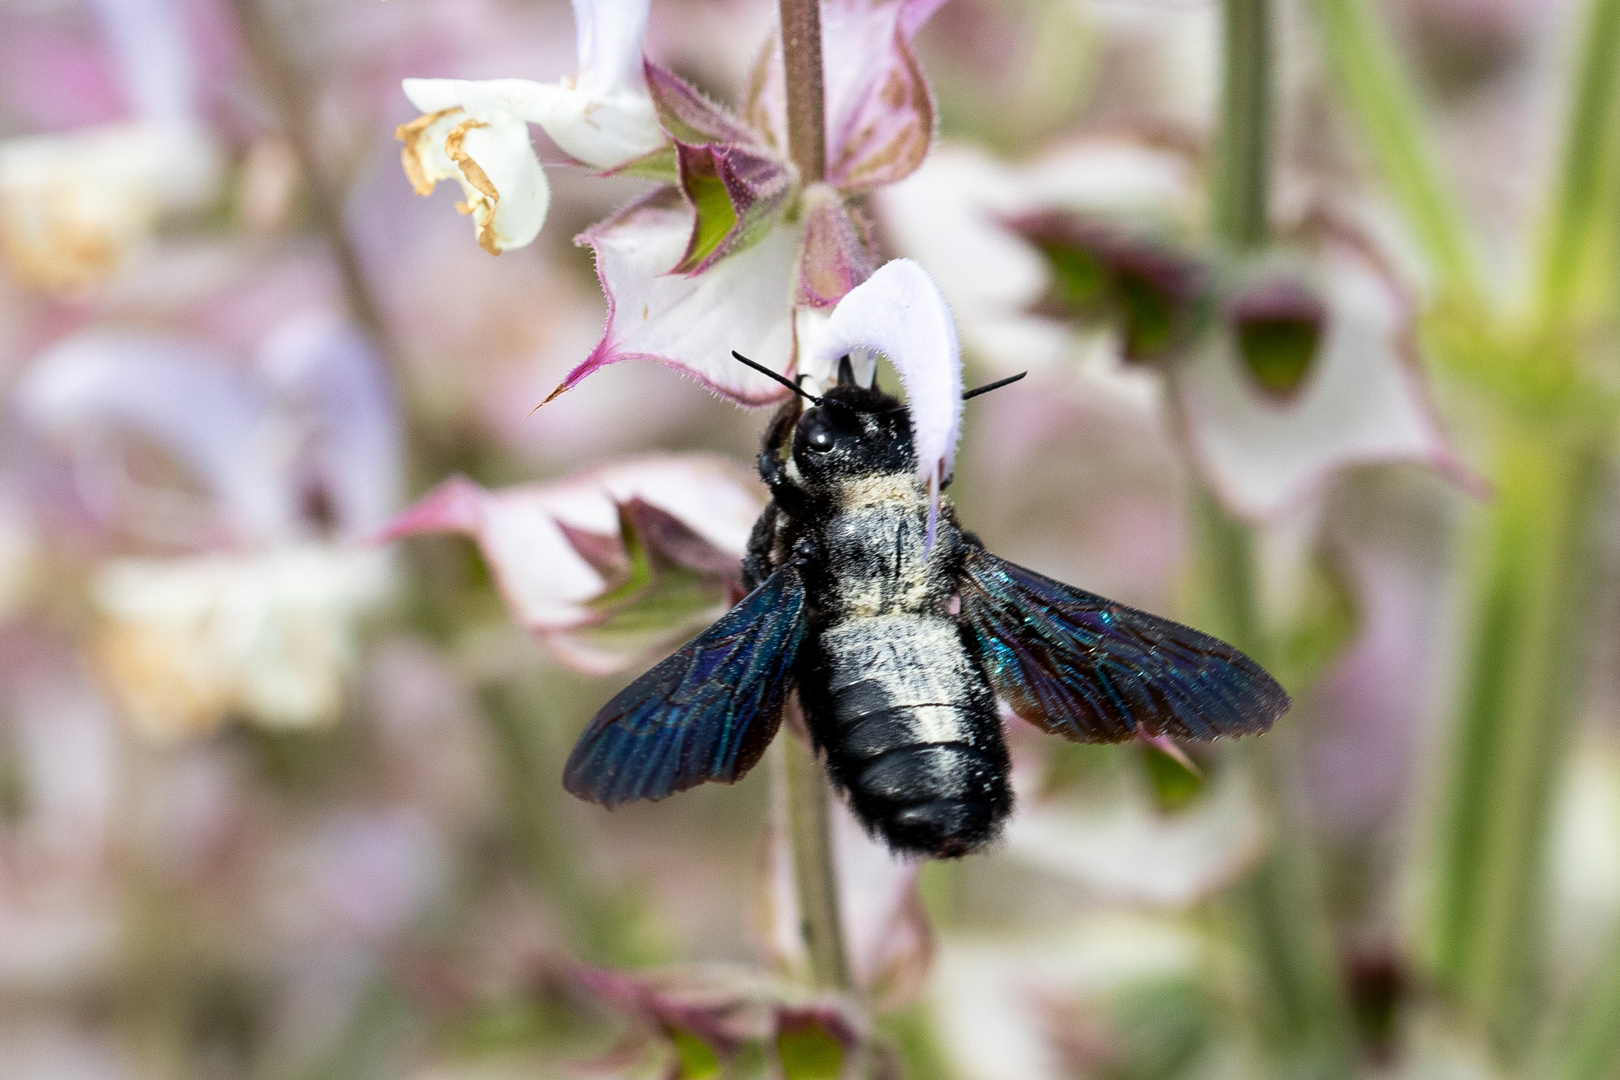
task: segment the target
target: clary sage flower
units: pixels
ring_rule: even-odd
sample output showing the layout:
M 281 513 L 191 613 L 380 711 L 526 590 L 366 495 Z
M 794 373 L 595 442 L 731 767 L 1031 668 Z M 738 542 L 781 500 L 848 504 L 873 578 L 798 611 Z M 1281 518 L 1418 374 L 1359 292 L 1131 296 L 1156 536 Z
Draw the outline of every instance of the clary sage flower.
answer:
M 552 394 L 569 389 L 606 363 L 643 358 L 679 369 L 722 396 L 751 406 L 781 400 L 783 388 L 730 359 L 734 349 L 777 371 L 806 370 L 809 339 L 824 328 L 826 312 L 879 264 L 869 229 L 850 197 L 901 179 L 921 165 L 933 137 L 933 103 L 909 42 L 941 0 L 830 0 L 822 7 L 829 175 L 808 184 L 788 158 L 780 42 L 767 42 L 740 113 L 729 112 L 641 54 L 647 0 L 577 0 L 578 78 L 549 86 L 521 81 L 406 80 L 406 93 L 425 115 L 400 128 L 406 172 L 419 192 L 427 193 L 438 179 L 457 178 L 485 249 L 495 253 L 533 241 L 544 220 L 549 191 L 525 125 L 538 123 L 562 149 L 584 164 L 668 182 L 579 237 L 593 249 L 610 314 L 602 340 Z
M 216 149 L 197 129 L 134 123 L 0 141 L 0 253 L 15 280 L 45 292 L 71 292 L 110 276 L 148 238 L 161 214 L 199 208 L 213 195 L 219 172 Z
M 527 124 L 539 124 L 566 153 L 594 168 L 611 169 L 657 150 L 666 143 L 643 78 L 641 49 L 648 9 L 646 0 L 619 2 L 575 1 L 579 74 L 551 85 L 516 78 L 478 82 L 448 79 L 406 79 L 403 85 L 406 95 L 424 115 L 398 128 L 404 169 L 418 195 L 428 195 L 440 180 L 457 179 L 465 196 L 464 211 L 474 219 L 479 245 L 492 254 L 530 244 L 541 230 L 549 205 L 549 185 L 529 139 Z
M 1300 217 L 1272 253 L 1241 263 L 1196 245 L 1199 178 L 1184 155 L 1127 140 L 1083 141 L 1024 167 L 1010 168 L 967 148 L 943 148 L 908 182 L 883 191 L 879 208 L 890 237 L 936 276 L 959 314 L 969 346 L 996 368 L 1075 369 L 1097 388 L 1141 405 L 1144 372 L 1163 376 L 1146 396 L 1162 396 L 1191 462 L 1230 511 L 1252 520 L 1274 519 L 1305 503 L 1340 468 L 1399 460 L 1427 463 L 1467 486 L 1478 483 L 1457 460 L 1436 416 L 1414 350 L 1416 299 L 1392 260 L 1350 214 L 1324 205 Z

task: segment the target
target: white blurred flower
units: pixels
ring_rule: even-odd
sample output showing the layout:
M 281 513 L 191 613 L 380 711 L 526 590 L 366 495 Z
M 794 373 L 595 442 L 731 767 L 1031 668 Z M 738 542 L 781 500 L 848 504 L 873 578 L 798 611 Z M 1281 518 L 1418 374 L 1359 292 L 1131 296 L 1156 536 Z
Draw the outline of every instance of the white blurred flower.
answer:
M 0 251 L 13 278 L 26 285 L 51 292 L 72 291 L 109 277 L 149 236 L 163 213 L 196 209 L 211 199 L 220 174 L 216 148 L 195 128 L 136 122 L 0 141 Z
M 931 993 L 935 1030 L 956 1074 L 971 1080 L 1055 1080 L 1077 1074 L 1062 1058 L 1058 1036 L 1078 1034 L 1060 1029 L 1054 1007 L 1067 1001 L 1097 999 L 1136 985 L 1195 979 L 1207 962 L 1210 943 L 1193 928 L 1159 918 L 1114 912 L 1087 915 L 1054 931 L 1016 941 L 947 937 L 942 943 Z
M 300 544 L 248 555 L 212 555 L 175 559 L 119 559 L 102 566 L 93 583 L 93 601 L 103 617 L 93 645 L 98 666 L 134 728 L 153 738 L 181 737 L 210 729 L 222 717 L 239 713 L 271 728 L 307 727 L 335 717 L 341 706 L 345 678 L 354 660 L 353 622 L 386 595 L 390 579 L 387 554 L 323 544 Z
M 1027 770 L 1013 773 L 1020 809 L 1006 829 L 1006 849 L 1010 856 L 1082 886 L 1101 901 L 1171 907 L 1187 906 L 1231 884 L 1263 854 L 1268 837 L 1258 808 L 1242 776 L 1226 774 L 1188 808 L 1166 814 L 1145 792 L 1109 792 L 1109 797 L 1081 802 L 1071 796 L 1044 798 L 1032 788 Z
M 549 205 L 549 185 L 528 137 L 528 123 L 539 124 L 562 149 L 581 162 L 602 169 L 615 167 L 659 149 L 666 141 L 644 81 L 641 45 L 648 12 L 648 0 L 575 0 L 579 74 L 549 85 L 521 79 L 478 81 L 447 79 L 406 79 L 403 92 L 424 115 L 398 128 L 404 169 L 418 195 L 428 195 L 440 180 L 457 179 L 464 193 L 463 211 L 474 217 L 479 245 L 492 254 L 531 243 L 543 225 Z
M 1416 297 L 1371 238 L 1327 207 L 1314 206 L 1278 252 L 1251 266 L 1196 246 L 1198 178 L 1185 154 L 1116 139 L 1082 141 L 1027 166 L 1008 168 L 967 147 L 944 149 L 908 180 L 881 193 L 879 202 L 891 236 L 938 280 L 962 320 L 963 339 L 996 367 L 1066 366 L 1087 372 L 1089 383 L 1119 400 L 1152 406 L 1157 395 L 1143 393 L 1143 368 L 1157 372 L 1190 461 L 1231 512 L 1252 520 L 1275 520 L 1300 507 L 1333 476 L 1350 466 L 1401 461 L 1426 463 L 1466 487 L 1479 486 L 1454 455 L 1436 414 L 1415 351 Z M 1107 348 L 1075 348 L 1075 329 Z
M 133 117 L 125 122 L 0 141 L 0 254 L 17 282 L 50 292 L 74 291 L 111 276 L 148 237 L 162 215 L 205 207 L 216 191 L 221 173 L 220 152 L 196 117 L 196 72 L 184 16 L 176 0 L 97 0 L 94 7 L 111 61 Z
M 337 319 L 312 314 L 288 320 L 260 346 L 257 369 L 239 369 L 204 342 L 91 332 L 64 340 L 41 356 L 19 384 L 18 401 L 25 419 L 66 458 L 82 512 L 104 529 L 190 552 L 162 558 L 119 559 L 103 564 L 92 582 L 92 599 L 100 620 L 91 645 L 100 673 L 136 730 L 153 737 L 183 737 L 236 714 L 271 727 L 302 726 L 335 720 L 352 660 L 358 619 L 389 589 L 390 559 L 360 543 L 392 511 L 399 484 L 399 421 L 377 358 L 364 336 Z M 135 481 L 119 459 L 120 439 L 141 441 L 166 453 L 201 492 L 177 501 L 172 490 Z M 164 502 L 202 504 L 191 514 L 164 513 Z

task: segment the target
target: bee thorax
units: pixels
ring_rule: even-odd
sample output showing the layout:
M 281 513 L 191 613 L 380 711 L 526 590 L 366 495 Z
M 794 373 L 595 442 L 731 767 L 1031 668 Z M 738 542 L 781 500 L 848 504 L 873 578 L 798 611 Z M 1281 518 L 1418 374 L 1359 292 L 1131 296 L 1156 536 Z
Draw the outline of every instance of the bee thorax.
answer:
M 925 550 L 927 520 L 925 503 L 863 502 L 834 512 L 816 530 L 826 569 L 824 607 L 837 618 L 851 618 L 900 613 L 941 614 L 953 590 L 950 565 L 959 545 L 959 534 L 950 519 L 942 519 L 934 547 Z

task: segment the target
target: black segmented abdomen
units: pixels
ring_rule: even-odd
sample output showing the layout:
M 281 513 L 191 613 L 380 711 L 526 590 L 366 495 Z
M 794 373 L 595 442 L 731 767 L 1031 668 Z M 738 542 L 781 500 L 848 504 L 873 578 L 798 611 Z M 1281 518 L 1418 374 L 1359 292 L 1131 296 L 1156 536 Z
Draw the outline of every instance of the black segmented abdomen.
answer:
M 991 839 L 1011 808 L 1007 757 L 993 695 L 955 621 L 944 616 L 900 613 L 845 618 L 822 628 L 810 644 L 810 669 L 801 681 L 801 694 L 816 741 L 824 748 L 833 779 L 847 791 L 856 813 L 897 849 L 939 856 L 961 855 Z

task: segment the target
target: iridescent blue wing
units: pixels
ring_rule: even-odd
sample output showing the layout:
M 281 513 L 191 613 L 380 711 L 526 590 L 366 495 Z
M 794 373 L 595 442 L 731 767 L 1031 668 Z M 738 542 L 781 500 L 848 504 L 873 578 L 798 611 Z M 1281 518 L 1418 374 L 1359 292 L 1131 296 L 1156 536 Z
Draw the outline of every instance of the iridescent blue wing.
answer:
M 659 799 L 709 780 L 729 783 L 741 778 L 757 761 L 778 728 L 804 630 L 804 591 L 798 570 L 790 565 L 780 568 L 699 636 L 626 687 L 596 715 L 577 743 L 565 767 L 564 785 L 573 795 L 611 808 L 636 799 Z
M 979 546 L 970 547 L 960 588 L 962 612 L 980 637 L 987 674 L 997 693 L 1024 719 L 1047 731 L 1080 742 L 1118 742 L 1142 736 L 1198 740 L 1264 731 L 1291 706 L 1288 695 L 1265 670 L 1235 647 L 1190 627 L 1115 603 L 999 559 Z

